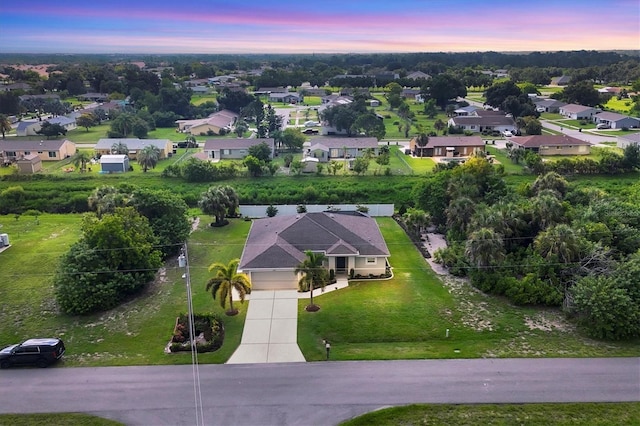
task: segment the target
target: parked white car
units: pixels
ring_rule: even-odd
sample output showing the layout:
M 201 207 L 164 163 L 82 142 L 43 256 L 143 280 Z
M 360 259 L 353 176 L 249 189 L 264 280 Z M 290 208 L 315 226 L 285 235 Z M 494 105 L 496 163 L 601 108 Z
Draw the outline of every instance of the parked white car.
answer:
M 512 132 L 508 130 L 504 130 L 502 133 L 503 136 L 506 137 L 512 137 L 513 135 L 513 133 Z
M 306 121 L 304 124 L 305 127 L 314 127 L 319 126 L 319 123 L 314 121 Z
M 600 123 L 595 127 L 598 129 L 609 129 L 610 127 L 610 125 L 606 123 Z

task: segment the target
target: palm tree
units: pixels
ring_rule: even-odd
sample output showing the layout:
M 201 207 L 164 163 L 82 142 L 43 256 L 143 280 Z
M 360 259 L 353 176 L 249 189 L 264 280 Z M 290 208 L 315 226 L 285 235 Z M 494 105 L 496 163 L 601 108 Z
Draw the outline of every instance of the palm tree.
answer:
M 218 187 L 211 187 L 201 195 L 201 199 L 199 200 L 198 205 L 204 213 L 215 217 L 215 221 L 216 225 L 220 226 L 223 224 L 226 213 L 227 213 L 230 202 L 226 193 L 221 187 L 217 186 Z
M 504 258 L 505 254 L 502 237 L 493 230 L 488 228 L 483 227 L 471 233 L 465 245 L 465 254 L 469 260 L 479 268 L 484 268 L 495 264 Z
M 121 154 L 128 155 L 129 153 L 129 149 L 127 145 L 125 143 L 121 142 L 116 142 L 118 143 L 114 143 L 111 147 L 111 153 L 114 154 Z
M 10 122 L 8 118 L 5 114 L 0 114 L 0 130 L 2 134 L 2 139 L 5 139 L 5 133 L 11 131 L 12 127 Z
M 313 252 L 310 250 L 305 251 L 306 259 L 299 264 L 294 271 L 295 274 L 302 274 L 302 276 L 299 280 L 299 288 L 304 291 L 308 288 L 310 291 L 310 304 L 306 306 L 306 310 L 311 312 L 319 310 L 319 306 L 315 305 L 313 301 L 313 289 L 318 286 L 324 288 L 329 280 L 329 275 L 323 264 L 327 258 L 323 253 Z
M 79 167 L 80 172 L 85 172 L 86 170 L 87 163 L 91 160 L 91 156 L 85 151 L 80 151 L 79 149 L 74 155 L 71 160 L 75 167 Z
M 249 128 L 247 124 L 244 120 L 241 119 L 236 122 L 234 132 L 235 130 L 236 135 L 240 138 Z
M 469 226 L 471 218 L 475 210 L 475 203 L 468 197 L 461 196 L 452 200 L 451 201 L 445 212 L 447 217 L 447 228 L 464 234 Z
M 148 145 L 138 152 L 137 158 L 137 162 L 143 167 L 143 172 L 147 172 L 148 168 L 155 168 L 159 160 L 161 155 L 161 151 L 157 146 L 153 145 Z
M 532 210 L 534 221 L 539 225 L 540 229 L 544 229 L 553 224 L 560 222 L 564 214 L 564 209 L 561 201 L 555 196 L 545 192 L 544 192 L 532 199 Z
M 117 207 L 124 207 L 130 202 L 130 194 L 124 193 L 112 186 L 103 186 L 95 189 L 88 198 L 88 205 L 90 209 L 96 211 L 97 216 L 101 217 L 105 214 L 114 212 Z
M 208 267 L 209 272 L 214 272 L 214 277 L 209 280 L 206 285 L 206 291 L 210 291 L 214 300 L 218 297 L 222 308 L 225 308 L 226 301 L 229 300 L 229 308 L 225 313 L 230 316 L 237 315 L 239 310 L 233 308 L 233 290 L 237 291 L 240 297 L 240 302 L 244 304 L 245 296 L 251 293 L 251 282 L 246 274 L 237 272 L 237 268 L 239 263 L 239 259 L 233 259 L 226 265 L 222 263 L 218 262 L 212 264 Z
M 566 224 L 559 224 L 549 228 L 543 232 L 539 233 L 534 242 L 534 246 L 537 252 L 548 260 L 555 256 L 561 263 L 569 263 L 578 260 L 582 244 L 581 239 L 573 228 Z
M 555 172 L 550 172 L 538 177 L 534 182 L 531 188 L 535 194 L 540 195 L 540 192 L 544 190 L 551 190 L 557 193 L 562 199 L 567 191 L 568 187 L 568 183 L 562 176 Z

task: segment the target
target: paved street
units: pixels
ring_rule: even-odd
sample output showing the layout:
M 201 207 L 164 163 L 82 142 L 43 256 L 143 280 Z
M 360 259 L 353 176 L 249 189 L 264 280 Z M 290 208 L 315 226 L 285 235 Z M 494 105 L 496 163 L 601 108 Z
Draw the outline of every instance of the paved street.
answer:
M 600 359 L 497 359 L 298 363 L 284 364 L 210 365 L 200 366 L 204 421 L 208 425 L 332 425 L 351 417 L 382 407 L 412 403 L 567 402 L 592 401 L 640 401 L 640 358 L 604 358 Z M 129 425 L 195 425 L 194 386 L 191 365 L 130 367 L 23 369 L 1 370 L 0 412 L 51 412 L 72 411 L 92 413 L 117 420 Z

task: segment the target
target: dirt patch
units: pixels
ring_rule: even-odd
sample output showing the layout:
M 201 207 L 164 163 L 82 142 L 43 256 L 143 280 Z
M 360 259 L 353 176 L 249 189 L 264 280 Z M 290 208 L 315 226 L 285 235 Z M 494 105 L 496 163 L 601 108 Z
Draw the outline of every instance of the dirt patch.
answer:
M 552 331 L 571 332 L 575 332 L 575 326 L 568 321 L 559 311 L 541 311 L 533 316 L 524 316 L 524 324 L 531 330 Z

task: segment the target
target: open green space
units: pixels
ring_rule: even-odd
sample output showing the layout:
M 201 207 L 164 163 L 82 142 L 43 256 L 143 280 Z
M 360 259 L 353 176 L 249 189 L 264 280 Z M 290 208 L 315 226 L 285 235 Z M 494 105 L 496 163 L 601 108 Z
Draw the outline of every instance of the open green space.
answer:
M 564 318 L 560 310 L 516 307 L 498 298 L 487 296 L 473 289 L 463 280 L 446 278 L 444 282 L 435 274 L 401 228 L 390 218 L 378 218 L 378 222 L 391 254 L 389 261 L 393 270 L 393 278 L 388 280 L 351 281 L 349 288 L 324 294 L 317 292 L 313 299 L 322 308 L 316 313 L 306 312 L 304 308 L 308 301 L 299 301 L 298 342 L 307 360 L 319 361 L 325 357 L 322 339 L 328 339 L 332 345 L 331 357 L 335 360 L 506 357 L 547 357 L 634 356 L 640 348 L 640 341 L 607 343 L 584 338 Z
M 399 425 L 408 426 L 447 425 L 492 425 L 553 426 L 586 425 L 596 426 L 623 425 L 640 425 L 640 403 L 631 402 L 629 403 L 556 403 L 522 404 L 420 404 L 388 408 L 369 413 L 341 423 L 342 426 L 366 426 L 370 425 L 385 426 Z
M 433 158 L 427 157 L 416 157 L 412 155 L 406 155 L 403 153 L 401 153 L 403 160 L 411 167 L 415 174 L 423 175 L 432 171 L 436 164 Z
M 0 414 L 0 425 L 23 426 L 39 426 L 45 424 L 51 426 L 66 426 L 70 425 L 79 426 L 118 426 L 123 425 L 122 423 L 112 420 L 91 415 L 79 413 L 40 413 L 36 414 Z
M 630 114 L 634 103 L 631 99 L 627 98 L 618 99 L 617 96 L 612 96 L 603 107 L 607 110 L 617 112 L 623 114 Z
M 16 220 L 13 216 L 0 216 L 1 231 L 10 235 L 12 246 L 0 254 L 0 267 L 5 277 L 0 282 L 0 299 L 4 301 L 0 307 L 0 344 L 8 344 L 36 336 L 59 336 L 66 342 L 67 351 L 62 365 L 73 366 L 178 364 L 191 363 L 190 354 L 165 354 L 164 349 L 172 334 L 176 316 L 187 311 L 186 283 L 182 276 L 185 270 L 178 267 L 176 259 L 170 259 L 158 273 L 156 279 L 141 295 L 113 310 L 88 316 L 70 316 L 58 314 L 55 307 L 52 279 L 59 257 L 80 237 L 81 215 L 51 215 L 45 214 L 38 217 L 23 216 Z M 240 256 L 250 223 L 238 220 L 223 228 L 212 228 L 207 225 L 208 217 L 203 217 L 198 230 L 192 234 L 188 248 L 194 312 L 219 314 L 225 323 L 226 339 L 221 349 L 213 353 L 200 353 L 199 358 L 202 363 L 221 363 L 227 360 L 240 342 L 247 306 L 240 306 L 240 315 L 233 317 L 224 316 L 222 307 L 205 290 L 209 265 L 216 261 L 226 261 Z

